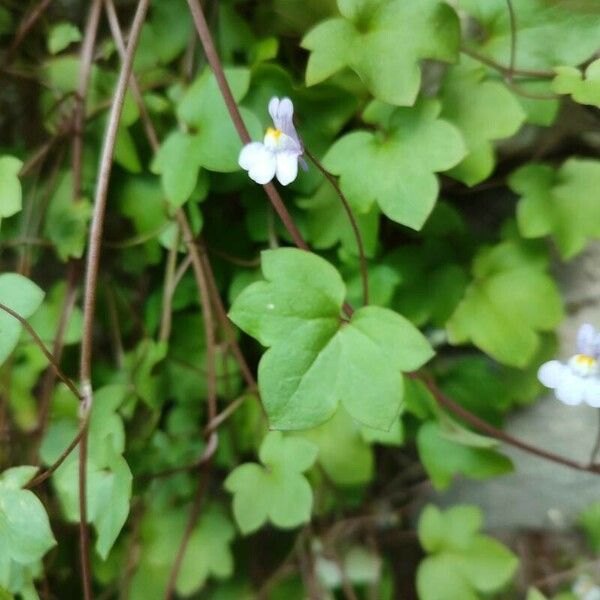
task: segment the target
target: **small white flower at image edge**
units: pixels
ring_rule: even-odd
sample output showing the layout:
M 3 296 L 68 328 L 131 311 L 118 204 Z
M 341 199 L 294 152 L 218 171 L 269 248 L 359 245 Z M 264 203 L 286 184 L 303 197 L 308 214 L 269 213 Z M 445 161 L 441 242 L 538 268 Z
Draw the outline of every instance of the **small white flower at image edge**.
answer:
M 257 183 L 264 185 L 276 177 L 280 184 L 287 185 L 296 179 L 298 171 L 298 164 L 303 153 L 303 147 L 293 123 L 293 117 L 294 109 L 292 101 L 288 98 L 282 98 L 272 97 L 267 108 L 275 126 L 268 128 L 262 142 L 252 142 L 245 145 L 241 150 L 238 161 L 240 167 L 247 171 L 250 178 Z
M 578 353 L 572 356 L 566 364 L 556 359 L 549 361 L 541 365 L 538 371 L 538 379 L 546 387 L 554 390 L 556 398 L 567 405 L 574 406 L 583 403 L 596 408 L 600 408 L 600 366 L 598 361 L 600 357 L 600 334 L 591 324 L 585 324 L 580 327 L 577 338 L 577 347 Z

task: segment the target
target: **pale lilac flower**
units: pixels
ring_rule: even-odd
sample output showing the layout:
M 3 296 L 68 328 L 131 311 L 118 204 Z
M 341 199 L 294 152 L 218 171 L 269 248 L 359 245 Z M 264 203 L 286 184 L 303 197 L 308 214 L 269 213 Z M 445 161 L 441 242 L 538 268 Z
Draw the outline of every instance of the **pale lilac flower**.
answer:
M 600 334 L 591 324 L 583 324 L 579 330 L 577 340 L 578 353 L 571 357 L 566 364 L 556 360 L 549 361 L 543 364 L 538 371 L 538 378 L 543 385 L 554 390 L 555 395 L 559 400 L 568 405 L 577 405 L 583 402 L 593 407 L 600 408 L 600 368 L 598 362 L 600 355 Z
M 276 177 L 282 185 L 287 185 L 296 179 L 298 171 L 298 162 L 302 162 L 303 147 L 293 123 L 293 102 L 288 98 L 282 98 L 272 97 L 267 107 L 274 123 L 274 128 L 268 127 L 263 142 L 253 142 L 244 146 L 240 153 L 238 161 L 240 166 L 247 171 L 251 179 L 260 184 L 266 184 Z

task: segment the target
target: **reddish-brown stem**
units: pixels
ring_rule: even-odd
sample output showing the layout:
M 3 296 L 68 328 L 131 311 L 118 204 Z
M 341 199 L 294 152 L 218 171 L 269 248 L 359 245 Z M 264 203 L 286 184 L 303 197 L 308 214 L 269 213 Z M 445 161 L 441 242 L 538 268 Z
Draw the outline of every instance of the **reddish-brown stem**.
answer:
M 67 286 L 60 314 L 53 345 L 52 354 L 57 363 L 60 363 L 64 346 L 64 339 L 67 327 L 74 309 L 77 296 L 77 289 L 76 282 L 78 278 L 78 264 L 75 262 L 70 262 L 68 267 L 67 278 Z M 38 416 L 38 422 L 36 428 L 36 440 L 34 445 L 33 456 L 36 461 L 39 447 L 48 423 L 48 418 L 50 403 L 56 380 L 56 372 L 54 368 L 48 368 L 44 374 L 40 388 L 40 396 Z
M 73 200 L 78 201 L 81 196 L 83 149 L 83 144 L 85 121 L 85 108 L 93 59 L 94 49 L 101 11 L 101 0 L 93 0 L 89 11 L 80 52 L 80 58 L 77 93 L 75 99 L 75 107 L 73 116 L 72 169 Z
M 5 312 L 18 321 L 30 336 L 34 342 L 42 352 L 52 366 L 58 376 L 79 400 L 83 397 L 73 382 L 61 369 L 59 363 L 55 357 L 47 348 L 42 340 L 37 333 L 24 317 L 3 303 L 0 303 L 0 310 Z
M 14 39 L 6 53 L 4 61 L 4 65 L 10 64 L 16 52 L 28 33 L 43 14 L 49 6 L 52 0 L 41 0 L 30 12 L 26 14 L 19 26 Z
M 86 271 L 84 299 L 83 327 L 80 362 L 80 378 L 84 395 L 82 411 L 85 415 L 91 409 L 93 394 L 91 384 L 93 333 L 98 276 L 103 228 L 108 190 L 117 135 L 128 83 L 132 72 L 133 60 L 150 0 L 139 0 L 131 28 L 129 42 L 120 72 L 108 121 L 99 168 L 92 220 L 89 236 Z M 80 443 L 79 464 L 80 545 L 84 600 L 93 599 L 89 556 L 89 536 L 86 516 L 86 468 L 87 428 L 84 428 Z
M 305 147 L 305 154 L 323 175 L 331 185 L 337 194 L 345 211 L 353 231 L 357 246 L 359 257 L 361 275 L 363 298 L 363 304 L 368 306 L 369 300 L 369 292 L 368 269 L 367 261 L 362 238 L 358 224 L 348 201 L 343 193 L 334 176 L 328 171 L 324 167 L 316 157 L 309 151 Z
M 207 23 L 202 9 L 198 0 L 187 0 L 204 52 L 216 78 L 221 93 L 229 112 L 232 121 L 242 142 L 246 144 L 251 141 L 250 136 L 236 103 L 226 78 Z M 263 186 L 274 208 L 290 235 L 295 245 L 304 250 L 308 250 L 308 246 L 304 240 L 273 183 L 269 183 Z
M 600 465 L 596 464 L 583 464 L 578 462 L 531 445 L 501 430 L 494 427 L 482 419 L 473 414 L 450 398 L 443 393 L 431 377 L 423 377 L 417 374 L 413 374 L 412 377 L 422 379 L 432 393 L 438 404 L 462 419 L 481 432 L 522 451 L 549 461 L 580 471 L 600 474 Z
M 529 78 L 551 79 L 555 77 L 555 73 L 552 71 L 534 70 L 511 68 L 505 65 L 499 63 L 487 56 L 479 53 L 471 48 L 464 46 L 461 47 L 461 52 L 489 67 L 498 71 L 505 76 L 510 72 L 514 76 Z
M 192 259 L 192 265 L 198 288 L 204 325 L 206 352 L 208 423 L 212 422 L 217 415 L 216 360 L 216 348 L 215 327 L 208 282 L 204 272 L 202 262 L 196 248 L 191 229 L 182 209 L 177 212 L 177 218 L 183 237 L 184 242 Z M 178 550 L 177 555 L 170 573 L 167 587 L 164 598 L 170 600 L 173 596 L 177 579 L 185 554 L 189 540 L 200 515 L 203 498 L 209 483 L 212 461 L 210 457 L 202 466 L 200 474 L 200 481 L 183 537 Z M 211 436 L 216 445 L 217 433 L 212 433 Z

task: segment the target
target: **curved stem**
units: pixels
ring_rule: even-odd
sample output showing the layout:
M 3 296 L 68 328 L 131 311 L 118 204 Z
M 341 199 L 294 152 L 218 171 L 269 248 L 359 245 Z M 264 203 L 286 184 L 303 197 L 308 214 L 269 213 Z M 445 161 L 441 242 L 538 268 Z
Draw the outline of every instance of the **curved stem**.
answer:
M 460 50 L 463 54 L 465 54 L 487 66 L 496 70 L 506 76 L 507 73 L 511 72 L 513 76 L 548 79 L 553 79 L 555 75 L 554 71 L 532 70 L 511 68 L 497 62 L 489 57 L 478 52 L 466 46 L 462 46 Z
M 517 36 L 517 32 L 516 17 L 513 5 L 511 0 L 506 0 L 506 2 L 509 14 L 510 28 L 510 54 L 509 65 L 506 77 L 508 81 L 512 82 L 512 80 L 516 62 Z
M 82 395 L 73 382 L 62 370 L 54 355 L 49 351 L 40 337 L 27 320 L 15 311 L 3 303 L 0 303 L 0 309 L 8 314 L 18 321 L 27 332 L 38 347 L 42 352 L 54 369 L 58 376 L 76 397 L 78 400 L 82 400 Z
M 93 214 L 89 237 L 85 283 L 83 325 L 80 364 L 80 378 L 84 395 L 82 406 L 84 415 L 91 409 L 93 398 L 91 383 L 94 317 L 102 237 L 108 190 L 117 135 L 125 99 L 125 95 L 132 70 L 134 57 L 141 31 L 149 4 L 149 0 L 140 0 L 138 4 L 131 28 L 129 42 L 115 91 L 104 140 L 98 175 Z M 84 600 L 93 599 L 89 555 L 89 538 L 86 509 L 86 474 L 87 426 L 84 425 L 80 443 L 79 470 L 80 545 Z
M 333 175 L 328 171 L 324 167 L 320 162 L 308 149 L 304 148 L 305 154 L 329 182 L 336 192 L 346 213 L 352 228 L 358 249 L 360 264 L 363 298 L 363 304 L 368 306 L 369 300 L 368 267 L 362 237 L 355 217 L 349 203 L 346 198 Z
M 478 417 L 445 395 L 431 377 L 413 373 L 408 376 L 417 379 L 421 379 L 427 386 L 439 405 L 445 408 L 471 425 L 477 430 L 522 451 L 546 460 L 580 471 L 600 474 L 600 465 L 594 464 L 583 464 L 578 462 L 531 445 L 501 430 L 494 427 L 482 419 Z
M 600 409 L 597 409 L 598 421 L 598 428 L 595 443 L 591 452 L 589 462 L 590 465 L 593 465 L 597 455 L 600 450 Z

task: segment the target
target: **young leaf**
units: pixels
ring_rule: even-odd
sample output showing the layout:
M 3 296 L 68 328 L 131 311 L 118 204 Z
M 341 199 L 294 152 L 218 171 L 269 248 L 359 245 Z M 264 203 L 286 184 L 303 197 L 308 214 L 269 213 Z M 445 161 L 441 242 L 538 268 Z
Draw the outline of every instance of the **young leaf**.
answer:
M 598 19 L 598 5 L 594 2 L 565 3 L 542 0 L 518 0 L 514 5 L 518 44 L 518 67 L 522 69 L 546 69 L 559 65 L 579 65 L 597 51 L 600 34 L 600 19 Z M 504 65 L 508 65 L 512 40 L 510 16 L 505 0 L 459 0 L 459 6 L 478 21 L 482 29 L 486 32 L 479 50 Z
M 49 523 L 45 508 L 34 493 L 21 488 L 33 477 L 37 469 L 33 467 L 17 467 L 6 470 L 0 477 L 0 556 L 13 561 L 22 565 L 26 565 L 42 558 L 47 551 L 56 544 Z
M 518 565 L 518 560 L 512 553 L 497 541 L 478 532 L 481 525 L 481 512 L 475 507 L 460 505 L 449 509 L 443 513 L 434 506 L 428 505 L 422 513 L 418 527 L 419 538 L 423 547 L 430 555 L 419 564 L 417 575 L 417 588 L 420 600 L 478 600 L 481 594 L 487 595 L 502 589 L 512 577 Z
M 264 439 L 258 454 L 264 467 L 255 463 L 246 463 L 233 470 L 225 480 L 225 488 L 234 495 L 233 504 L 234 515 L 242 533 L 246 534 L 258 530 L 268 519 L 277 527 L 285 529 L 295 527 L 309 520 L 312 508 L 313 497 L 311 487 L 302 473 L 312 466 L 317 456 L 317 447 L 310 442 L 299 438 L 284 438 L 281 432 L 269 432 Z
M 2 218 L 10 217 L 20 211 L 22 207 L 22 194 L 21 185 L 18 176 L 23 164 L 19 159 L 6 155 L 0 157 L 0 223 Z
M 600 236 L 600 160 L 570 158 L 557 170 L 548 165 L 531 163 L 522 167 L 512 174 L 509 180 L 510 187 L 521 196 L 517 209 L 517 220 L 521 234 L 527 238 L 536 238 L 551 235 L 554 239 L 561 254 L 566 259 L 571 258 L 583 250 L 587 241 Z
M 34 283 L 22 275 L 15 273 L 2 273 L 0 277 L 0 302 L 26 319 L 32 315 L 42 303 L 44 292 Z M 0 365 L 5 361 L 17 344 L 22 328 L 18 320 L 3 310 L 0 310 Z
M 574 67 L 564 66 L 555 68 L 556 75 L 552 83 L 552 88 L 556 93 L 563 94 L 570 94 L 575 102 L 582 104 L 591 105 L 600 108 L 600 58 L 589 64 L 585 71 L 585 75 L 578 69 Z
M 389 130 L 384 136 L 367 131 L 354 131 L 340 138 L 330 149 L 324 159 L 324 166 L 333 173 L 340 176 L 340 187 L 357 213 L 366 213 L 375 201 L 390 219 L 417 230 L 421 228 L 434 207 L 439 192 L 439 184 L 435 173 L 449 169 L 457 164 L 465 155 L 465 146 L 459 131 L 452 125 L 439 117 L 441 106 L 439 102 L 432 100 L 421 100 L 414 108 L 397 108 L 389 117 Z
M 503 83 L 486 79 L 486 72 L 485 68 L 466 62 L 449 69 L 443 81 L 440 96 L 442 103 L 441 117 L 455 125 L 461 132 L 465 140 L 468 152 L 465 158 L 455 167 L 449 171 L 450 175 L 470 186 L 477 184 L 488 177 L 493 170 L 495 162 L 494 151 L 491 141 L 506 138 L 516 133 L 525 119 L 525 112 L 515 97 Z
M 68 22 L 61 22 L 53 26 L 50 31 L 48 38 L 48 51 L 52 54 L 57 54 L 66 48 L 72 43 L 77 42 L 81 40 L 81 34 L 78 28 L 74 25 Z
M 401 316 L 387 309 L 372 306 L 356 309 L 349 322 L 341 320 L 340 314 L 345 294 L 345 287 L 338 272 L 326 261 L 315 255 L 299 250 L 290 248 L 262 252 L 262 268 L 266 280 L 252 284 L 237 297 L 230 311 L 230 318 L 242 329 L 268 347 L 259 364 L 259 389 L 272 427 L 280 429 L 303 429 L 317 426 L 330 418 L 341 403 L 353 419 L 373 428 L 388 429 L 398 414 L 403 393 L 402 372 L 417 369 L 434 355 L 430 345 L 420 332 Z
M 373 478 L 374 464 L 373 451 L 361 435 L 361 428 L 347 413 L 344 409 L 339 409 L 330 420 L 315 428 L 299 434 L 318 446 L 318 461 L 330 479 L 340 486 L 362 485 L 367 483 Z
M 506 457 L 491 449 L 463 443 L 464 439 L 460 442 L 451 440 L 449 436 L 445 435 L 439 424 L 433 421 L 429 421 L 421 426 L 417 438 L 417 444 L 420 458 L 433 484 L 437 489 L 442 490 L 447 488 L 455 475 L 461 474 L 473 479 L 481 480 L 504 474 L 512 470 L 512 462 Z
M 320 82 L 347 66 L 356 72 L 367 88 L 377 98 L 393 105 L 413 105 L 422 80 L 418 62 L 425 58 L 451 62 L 456 59 L 460 37 L 460 29 L 457 15 L 451 7 L 439 0 L 423 0 L 417 3 L 400 0 L 385 1 L 377 0 L 338 0 L 338 6 L 341 16 L 324 21 L 308 32 L 302 41 L 302 46 L 311 51 L 306 72 L 306 82 L 309 86 Z
M 529 243 L 507 240 L 494 247 L 481 251 L 475 259 L 473 266 L 474 279 L 468 287 L 462 300 L 446 325 L 450 343 L 459 344 L 471 341 L 486 353 L 504 364 L 521 368 L 527 365 L 537 350 L 540 341 L 539 332 L 552 330 L 562 319 L 562 302 L 554 281 L 545 273 L 547 258 Z
M 182 97 L 177 106 L 177 117 L 195 131 L 193 151 L 199 165 L 211 171 L 228 172 L 239 170 L 238 157 L 242 144 L 230 117 L 215 78 L 210 69 L 206 68 L 192 84 Z M 234 98 L 238 103 L 248 91 L 250 80 L 250 70 L 241 68 L 227 68 L 225 74 Z M 253 140 L 262 136 L 262 128 L 254 113 L 241 106 L 240 112 Z

